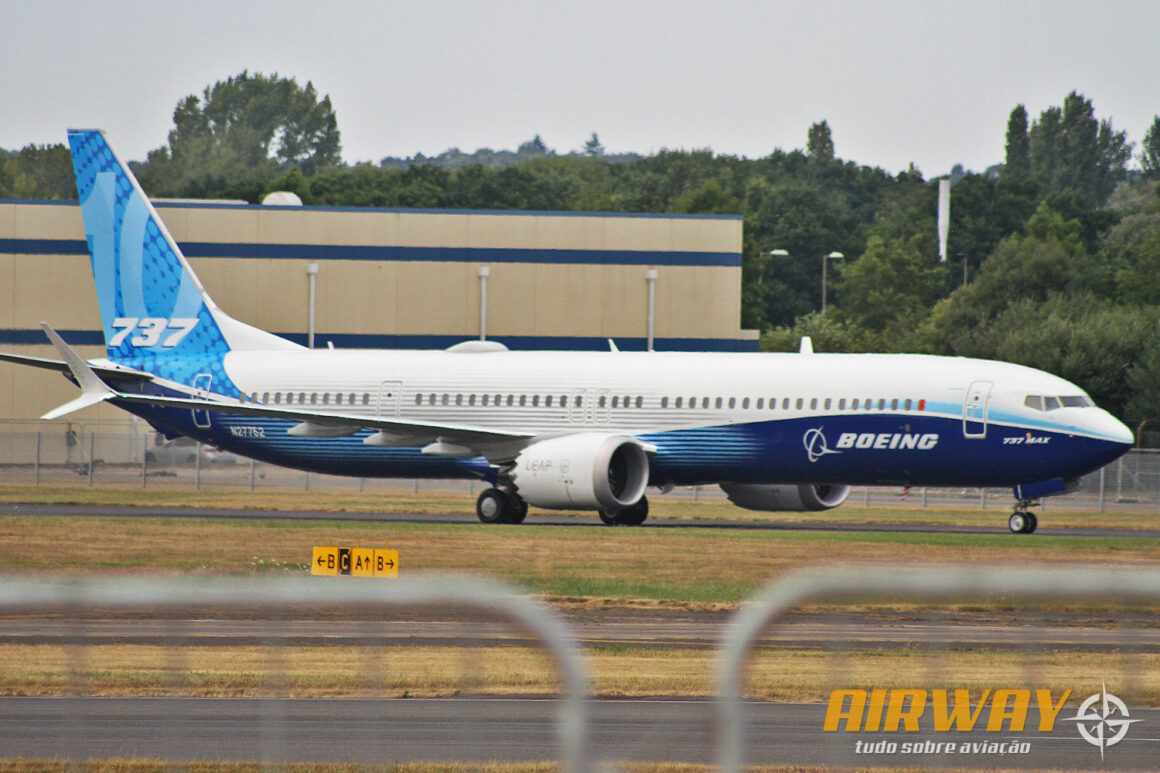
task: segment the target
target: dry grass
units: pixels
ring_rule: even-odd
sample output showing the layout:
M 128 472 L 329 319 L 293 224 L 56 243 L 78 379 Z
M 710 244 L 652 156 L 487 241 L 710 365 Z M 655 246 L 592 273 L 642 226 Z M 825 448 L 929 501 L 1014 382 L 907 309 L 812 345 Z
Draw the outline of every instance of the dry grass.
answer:
M 438 515 L 459 515 L 472 512 L 473 500 L 466 492 L 354 492 L 267 488 L 254 492 L 234 488 L 193 490 L 189 485 L 177 486 L 151 482 L 147 490 L 136 486 L 37 486 L 0 484 L 0 503 L 218 508 L 248 510 L 305 510 L 309 511 Z M 759 513 L 740 509 L 719 498 L 697 501 L 675 497 L 653 496 L 649 498 L 653 516 L 677 520 L 722 520 L 790 525 L 819 523 L 854 525 L 939 525 L 972 527 L 1005 525 L 1006 511 L 993 505 L 984 511 L 969 500 L 961 506 L 921 508 L 917 492 L 905 499 L 898 498 L 896 503 L 877 502 L 868 508 L 853 500 L 841 508 L 823 513 Z M 1156 518 L 1155 511 L 1142 506 L 1134 510 L 1117 507 L 1103 513 L 1048 506 L 1040 517 L 1042 522 L 1056 528 L 1098 527 L 1123 530 L 1140 528 L 1141 518 Z M 549 511 L 552 516 L 572 516 L 587 521 L 595 520 L 592 512 Z M 532 508 L 531 519 L 549 512 Z
M 1085 561 L 1124 564 L 1152 563 L 1160 558 L 1160 540 L 1135 537 L 1073 539 L 1038 535 L 1033 538 L 937 533 L 843 532 L 768 530 L 556 528 L 501 527 L 464 523 L 373 523 L 353 521 L 0 516 L 0 550 L 8 572 L 145 572 L 219 574 L 305 572 L 312 545 L 392 546 L 399 549 L 404 574 L 426 571 L 480 572 L 508 580 L 532 591 L 554 597 L 647 600 L 696 605 L 734 604 L 765 582 L 801 565 L 866 563 L 933 564 L 992 562 L 1014 565 Z
M 520 647 L 453 648 L 431 647 L 372 649 L 353 647 L 293 647 L 270 650 L 254 647 L 193 647 L 168 649 L 141 645 L 99 645 L 81 649 L 50 645 L 2 645 L 0 653 L 0 695 L 60 695 L 71 691 L 71 668 L 78 668 L 86 693 L 109 696 L 290 697 L 299 698 L 440 697 L 468 694 L 545 696 L 558 693 L 558 680 L 549 658 L 538 650 Z M 1079 696 L 1099 691 L 1101 683 L 1134 704 L 1160 705 L 1160 654 L 1109 656 L 1108 652 L 983 650 L 977 651 L 863 651 L 847 653 L 772 647 L 757 654 L 749 668 L 749 695 L 759 699 L 789 702 L 821 702 L 833 688 L 943 686 L 973 688 L 1027 685 L 1073 688 Z M 706 697 L 715 693 L 713 651 L 701 649 L 657 649 L 618 646 L 590 648 L 586 653 L 594 694 L 603 697 Z

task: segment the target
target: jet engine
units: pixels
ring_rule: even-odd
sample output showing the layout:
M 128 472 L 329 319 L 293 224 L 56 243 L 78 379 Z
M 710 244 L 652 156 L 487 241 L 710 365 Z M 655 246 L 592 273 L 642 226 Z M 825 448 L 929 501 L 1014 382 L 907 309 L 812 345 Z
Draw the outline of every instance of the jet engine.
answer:
M 781 484 L 777 485 L 753 484 L 721 483 L 721 488 L 735 505 L 749 510 L 766 511 L 820 511 L 834 508 L 842 504 L 847 498 L 850 492 L 850 486 L 839 484 Z
M 544 508 L 565 509 L 572 508 L 597 509 L 612 513 L 636 504 L 644 495 L 649 476 L 649 464 L 646 452 L 638 440 L 630 436 L 593 433 L 578 433 L 544 440 L 528 446 L 517 457 L 509 474 L 520 496 L 531 505 Z

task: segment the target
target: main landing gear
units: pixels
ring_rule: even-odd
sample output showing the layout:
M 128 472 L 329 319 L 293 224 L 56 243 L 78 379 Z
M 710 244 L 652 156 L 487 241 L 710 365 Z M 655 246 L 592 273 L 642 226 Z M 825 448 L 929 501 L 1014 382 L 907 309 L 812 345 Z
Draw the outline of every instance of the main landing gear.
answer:
M 1009 518 L 1008 526 L 1010 531 L 1015 534 L 1030 534 L 1035 532 L 1037 528 L 1037 519 L 1034 513 L 1031 512 L 1029 508 L 1035 504 L 1032 500 L 1019 500 L 1016 505 L 1015 510 Z
M 612 513 L 602 510 L 598 512 L 602 522 L 607 525 L 613 525 L 638 526 L 644 523 L 648 516 L 649 508 L 647 497 L 642 496 L 638 503 L 630 507 Z
M 528 505 L 523 499 L 513 492 L 509 492 L 496 488 L 488 488 L 479 495 L 476 504 L 477 517 L 481 522 L 491 524 L 518 524 L 524 521 L 528 512 Z

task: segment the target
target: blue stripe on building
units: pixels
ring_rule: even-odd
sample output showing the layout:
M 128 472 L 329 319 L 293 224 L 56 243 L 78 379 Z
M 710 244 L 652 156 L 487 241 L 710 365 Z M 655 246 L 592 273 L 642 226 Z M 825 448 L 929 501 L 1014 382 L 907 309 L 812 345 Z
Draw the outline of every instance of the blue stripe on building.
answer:
M 374 245 L 337 245 L 181 242 L 179 247 L 188 258 L 202 258 L 337 260 L 420 262 L 520 263 L 561 264 L 696 266 L 741 266 L 741 254 L 731 252 L 596 250 L 458 247 L 425 247 Z M 82 240 L 50 239 L 0 239 L 0 254 L 45 255 L 88 255 L 87 243 Z
M 441 335 L 320 333 L 315 338 L 317 347 L 322 348 L 329 342 L 342 349 L 443 349 L 466 340 L 472 340 L 470 336 Z M 555 336 L 500 336 L 488 338 L 502 343 L 514 350 L 553 350 L 608 351 L 607 337 Z M 653 347 L 659 351 L 714 352 L 759 352 L 759 341 L 744 339 L 657 338 Z M 44 345 L 48 342 L 41 329 L 0 329 L 0 345 Z M 103 346 L 104 340 L 102 331 L 78 330 L 60 330 L 59 332 L 69 344 L 80 346 Z M 619 349 L 626 351 L 645 351 L 646 338 L 614 338 Z M 307 338 L 305 333 L 279 333 L 277 334 L 305 346 Z
M 698 220 L 715 220 L 734 221 L 744 219 L 741 213 L 670 213 L 607 211 L 484 209 L 424 208 L 302 205 L 281 205 L 243 204 L 205 201 L 177 202 L 153 201 L 154 206 L 159 209 L 203 209 L 300 211 L 321 212 L 343 212 L 405 214 L 514 216 L 547 217 L 579 217 L 647 219 Z M 78 206 L 77 200 L 59 200 L 0 198 L 0 205 Z

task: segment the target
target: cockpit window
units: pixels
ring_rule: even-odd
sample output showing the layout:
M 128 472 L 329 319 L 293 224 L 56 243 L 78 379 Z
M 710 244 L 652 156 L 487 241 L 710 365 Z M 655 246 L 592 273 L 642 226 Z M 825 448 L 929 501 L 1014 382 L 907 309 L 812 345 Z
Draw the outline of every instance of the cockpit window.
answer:
M 1051 411 L 1060 408 L 1061 406 L 1059 398 L 1052 396 L 1048 396 L 1044 398 L 1045 410 Z
M 1027 395 L 1024 402 L 1025 406 L 1032 409 L 1042 411 L 1049 411 L 1058 409 L 1062 407 L 1077 408 L 1093 407 L 1094 403 L 1087 396 L 1081 395 L 1060 396 L 1060 397 L 1051 396 Z
M 1042 396 L 1036 395 L 1028 395 L 1025 399 L 1025 403 L 1026 407 L 1041 411 L 1043 410 L 1043 400 Z
M 1080 395 L 1076 395 L 1074 396 L 1063 396 L 1059 398 L 1064 408 L 1065 407 L 1072 407 L 1077 408 L 1090 407 L 1094 404 L 1088 397 Z

